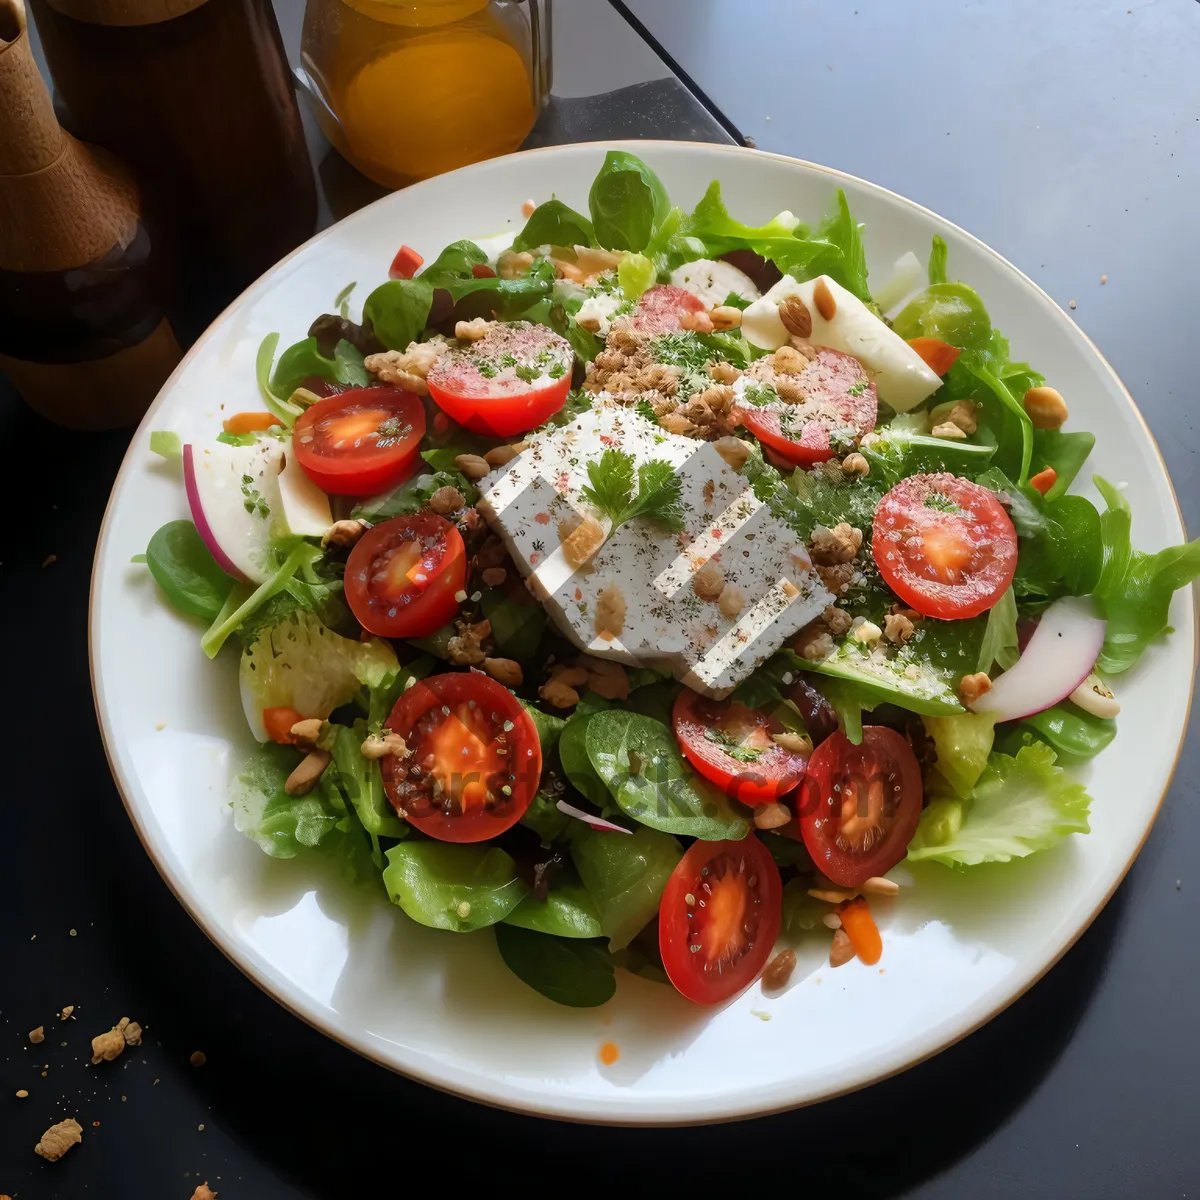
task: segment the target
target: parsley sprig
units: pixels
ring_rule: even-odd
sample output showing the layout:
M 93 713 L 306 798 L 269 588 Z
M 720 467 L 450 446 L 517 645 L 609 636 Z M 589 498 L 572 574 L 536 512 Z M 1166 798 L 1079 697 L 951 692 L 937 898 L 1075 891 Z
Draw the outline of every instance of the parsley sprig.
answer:
M 633 458 L 625 451 L 609 448 L 598 461 L 589 463 L 587 468 L 590 485 L 582 489 L 583 497 L 604 512 L 612 521 L 612 532 L 631 519 L 644 518 L 656 522 L 677 533 L 683 525 L 682 485 L 674 467 L 666 461 L 656 460 L 641 465 L 635 470 Z

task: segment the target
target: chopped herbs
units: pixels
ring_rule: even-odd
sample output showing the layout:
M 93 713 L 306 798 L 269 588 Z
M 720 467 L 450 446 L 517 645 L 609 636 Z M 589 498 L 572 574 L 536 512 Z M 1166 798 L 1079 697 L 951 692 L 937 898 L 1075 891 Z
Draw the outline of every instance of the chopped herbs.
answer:
M 761 750 L 744 746 L 725 730 L 718 728 L 708 728 L 704 735 L 706 740 L 717 745 L 730 757 L 739 762 L 747 763 L 756 761 L 762 754 Z

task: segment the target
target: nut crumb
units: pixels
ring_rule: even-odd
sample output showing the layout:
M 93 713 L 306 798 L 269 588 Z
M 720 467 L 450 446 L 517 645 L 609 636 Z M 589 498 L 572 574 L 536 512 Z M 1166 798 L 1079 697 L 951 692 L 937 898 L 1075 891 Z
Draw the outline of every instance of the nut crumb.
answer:
M 123 1036 L 127 1046 L 141 1046 L 143 1028 L 138 1023 L 126 1017 L 122 1017 L 116 1028 Z
M 28 1097 L 29 1093 L 26 1089 L 18 1089 L 15 1094 L 18 1099 L 23 1099 Z
M 764 971 L 762 978 L 763 987 L 769 989 L 778 989 L 784 987 L 790 979 L 796 966 L 797 958 L 795 952 L 789 949 L 785 949 L 774 956 Z
M 57 561 L 57 555 L 53 554 L 49 554 L 43 561 L 42 566 L 43 569 Z
M 126 1049 L 126 1040 L 121 1030 L 114 1026 L 111 1030 L 96 1036 L 92 1040 L 92 1064 L 98 1064 L 102 1061 L 113 1061 Z
M 51 1126 L 44 1132 L 34 1149 L 36 1154 L 51 1162 L 59 1160 L 72 1146 L 81 1142 L 82 1126 L 72 1117 Z
M 196 1068 L 204 1066 L 207 1060 L 205 1052 L 197 1051 L 192 1053 L 189 1059 L 190 1065 Z
M 190 1200 L 217 1200 L 218 1193 L 210 1189 L 206 1181 L 196 1188 Z
M 851 941 L 844 929 L 840 928 L 834 931 L 830 950 L 829 959 L 830 966 L 834 968 L 840 967 L 854 958 L 855 954 Z
M 75 1005 L 66 1005 L 59 1013 L 57 1018 L 61 1021 L 65 1021 L 71 1018 L 75 1008 Z
M 1101 285 L 1106 285 L 1108 280 L 1107 274 L 1101 274 L 1100 281 Z
M 1077 307 L 1077 302 L 1073 299 L 1069 299 L 1068 304 L 1070 309 L 1075 310 Z
M 29 1032 L 28 1037 L 31 1044 L 41 1044 L 45 1039 L 44 1030 L 44 1026 L 40 1026 Z

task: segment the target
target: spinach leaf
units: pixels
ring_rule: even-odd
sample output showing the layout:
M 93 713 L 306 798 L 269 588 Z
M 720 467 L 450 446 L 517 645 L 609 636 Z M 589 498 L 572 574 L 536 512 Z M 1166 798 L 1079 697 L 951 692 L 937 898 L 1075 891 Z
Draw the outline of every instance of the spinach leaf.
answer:
M 1132 549 L 1130 537 L 1131 513 L 1126 496 L 1098 475 L 1093 478 L 1106 503 L 1106 511 L 1101 517 L 1104 562 L 1094 591 L 1107 622 L 1104 645 L 1097 666 L 1112 675 L 1129 669 L 1151 642 L 1168 630 L 1169 606 L 1174 592 L 1200 577 L 1200 539 L 1151 554 Z
M 390 899 L 418 924 L 459 932 L 469 932 L 500 921 L 518 905 L 528 890 L 518 873 L 513 859 L 501 849 L 481 844 L 457 844 L 432 841 L 402 841 L 387 852 L 388 865 L 382 875 Z
M 343 793 L 353 807 L 362 826 L 370 835 L 403 838 L 408 832 L 408 825 L 398 817 L 385 795 L 379 761 L 364 759 L 360 748 L 369 731 L 367 721 L 357 721 L 353 729 L 338 725 L 332 749 L 333 763 L 337 771 L 337 779 Z
M 547 623 L 546 610 L 531 598 L 514 598 L 502 589 L 488 588 L 483 590 L 480 602 L 483 614 L 491 624 L 493 637 L 502 655 L 520 661 L 528 661 L 535 658 Z
M 1063 496 L 1079 473 L 1094 447 L 1095 435 L 1084 431 L 1064 433 L 1060 430 L 1035 430 L 1033 432 L 1033 447 L 1032 470 L 1034 474 L 1048 467 L 1053 468 L 1058 476 L 1055 483 L 1045 494 L 1046 500 L 1052 502 Z
M 573 824 L 572 819 L 557 809 L 556 800 L 563 795 L 564 787 L 553 765 L 547 768 L 544 763 L 541 785 L 519 823 L 533 831 L 538 837 L 543 846 L 548 846 L 562 836 L 569 825 Z
M 391 280 L 374 289 L 368 296 L 364 304 L 364 320 L 370 322 L 376 336 L 389 349 L 405 351 L 411 343 L 419 338 L 426 325 L 432 307 L 433 285 L 421 276 L 411 279 Z
M 1039 740 L 1046 743 L 1065 761 L 1078 761 L 1094 757 L 1109 745 L 1116 736 L 1117 725 L 1115 720 L 1096 717 L 1070 702 L 1063 702 L 1014 724 L 1006 733 L 1005 752 L 1015 754 L 1022 743 L 1019 738 L 1027 731 Z M 1012 740 L 1015 733 L 1017 740 Z
M 289 397 L 309 379 L 315 377 L 331 382 L 339 382 L 336 362 L 320 353 L 315 337 L 308 337 L 287 348 L 280 357 L 274 368 L 270 385 L 271 392 L 278 396 Z
M 750 824 L 744 809 L 694 771 L 681 754 L 676 739 L 667 724 L 634 712 L 615 709 L 592 714 L 584 724 L 584 749 L 591 767 L 622 811 L 639 822 L 660 831 L 708 840 L 739 839 L 749 834 Z M 559 745 L 565 768 L 570 772 L 564 747 L 567 731 Z
M 364 364 L 364 356 L 360 350 L 345 339 L 340 339 L 335 346 L 334 361 L 334 374 L 337 382 L 348 387 L 365 387 L 371 385 L 372 379 Z
M 642 160 L 627 152 L 609 150 L 590 190 L 589 205 L 595 238 L 601 246 L 615 250 L 644 251 L 649 243 L 656 227 L 665 219 L 671 207 L 668 195 L 660 179 Z
M 556 1003 L 572 1007 L 597 1007 L 607 1002 L 615 993 L 614 965 L 607 950 L 597 942 L 558 938 L 502 923 L 495 928 L 497 947 L 506 966 L 527 985 Z
M 595 245 L 595 237 L 591 221 L 556 198 L 552 198 L 536 208 L 513 243 L 512 250 L 517 251 L 528 251 L 545 245 L 567 247 L 579 244 L 590 246 Z
M 613 951 L 623 949 L 657 915 L 662 894 L 667 882 L 684 853 L 674 837 L 640 826 L 630 836 L 592 830 L 581 822 L 571 822 L 570 853 L 577 871 L 594 904 L 604 933 Z
M 193 523 L 188 520 L 176 520 L 160 527 L 152 537 L 146 551 L 146 563 L 153 577 L 176 609 L 186 614 L 212 622 L 220 611 L 235 582 L 220 569 Z
M 597 938 L 604 935 L 595 906 L 589 894 L 577 877 L 573 874 L 558 879 L 543 901 L 532 894 L 527 895 L 503 922 L 548 935 L 569 938 Z

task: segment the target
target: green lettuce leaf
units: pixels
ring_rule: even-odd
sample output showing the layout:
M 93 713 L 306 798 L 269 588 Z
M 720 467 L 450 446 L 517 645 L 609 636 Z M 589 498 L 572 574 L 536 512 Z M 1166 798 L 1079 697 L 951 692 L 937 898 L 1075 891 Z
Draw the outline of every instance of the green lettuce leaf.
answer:
M 943 284 L 947 282 L 947 267 L 948 249 L 944 240 L 938 235 L 934 235 L 928 264 L 928 284 Z
M 1014 592 L 1010 586 L 988 612 L 978 662 L 976 670 L 991 673 L 994 663 L 1006 670 L 1012 667 L 1020 656 L 1017 627 L 1018 611 Z
M 1093 478 L 1108 507 L 1101 518 L 1105 561 L 1094 591 L 1107 624 L 1105 641 L 1097 665 L 1103 671 L 1114 675 L 1131 668 L 1148 645 L 1168 630 L 1169 605 L 1174 592 L 1200 577 L 1200 539 L 1151 554 L 1133 549 L 1130 541 L 1131 511 L 1124 494 L 1098 475 Z
M 1070 780 L 1056 762 L 1055 752 L 1041 742 L 1020 749 L 1015 757 L 993 753 L 969 800 L 962 803 L 960 822 L 946 816 L 950 801 L 926 808 L 907 854 L 912 861 L 932 860 L 953 866 L 967 866 L 987 862 L 1005 862 L 1046 849 L 1071 833 L 1087 833 L 1090 799 L 1083 785 Z
M 969 797 L 988 763 L 994 740 L 994 717 L 988 714 L 963 713 L 944 717 L 924 716 L 922 720 L 926 730 L 935 743 L 937 770 L 959 797 Z

